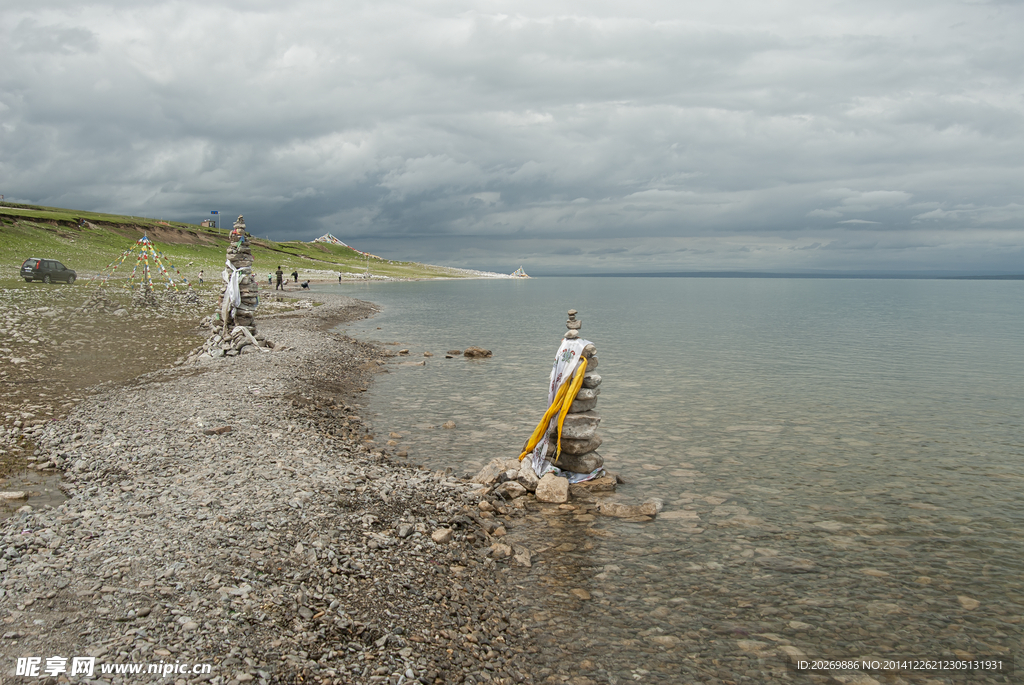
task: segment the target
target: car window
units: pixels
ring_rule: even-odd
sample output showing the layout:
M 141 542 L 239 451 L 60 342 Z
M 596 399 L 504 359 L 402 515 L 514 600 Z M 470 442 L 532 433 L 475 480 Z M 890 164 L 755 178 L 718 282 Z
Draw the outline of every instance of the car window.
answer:
M 33 259 L 27 259 L 23 264 L 23 268 L 29 266 L 33 264 L 35 260 Z
M 52 263 L 55 270 L 61 271 L 66 270 L 66 267 L 61 263 L 57 261 L 53 261 Z

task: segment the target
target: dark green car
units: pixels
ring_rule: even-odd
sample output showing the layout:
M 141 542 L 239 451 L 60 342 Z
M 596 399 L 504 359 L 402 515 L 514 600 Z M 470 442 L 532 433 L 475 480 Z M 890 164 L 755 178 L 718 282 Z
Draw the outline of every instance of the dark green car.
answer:
M 47 284 L 53 281 L 64 281 L 69 284 L 74 283 L 77 275 L 75 271 L 67 268 L 58 260 L 31 258 L 24 262 L 21 268 L 20 275 L 28 282 L 35 280 L 40 280 Z

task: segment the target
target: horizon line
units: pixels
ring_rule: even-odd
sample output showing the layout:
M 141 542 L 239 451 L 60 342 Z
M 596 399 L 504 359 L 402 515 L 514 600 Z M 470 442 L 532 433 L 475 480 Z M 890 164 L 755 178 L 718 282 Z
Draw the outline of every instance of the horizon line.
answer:
M 611 272 L 589 273 L 554 273 L 536 272 L 533 277 L 560 277 L 558 276 L 611 278 L 618 277 L 665 277 L 688 278 L 789 278 L 820 279 L 880 279 L 921 280 L 1024 280 L 1024 273 L 989 273 L 967 272 L 867 272 L 784 272 L 720 271 L 663 271 L 661 272 Z

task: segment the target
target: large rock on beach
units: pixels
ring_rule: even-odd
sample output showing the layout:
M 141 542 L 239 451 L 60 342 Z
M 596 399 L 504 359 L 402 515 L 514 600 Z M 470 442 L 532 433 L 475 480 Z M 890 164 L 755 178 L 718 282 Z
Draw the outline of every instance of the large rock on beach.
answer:
M 514 470 L 518 472 L 520 469 L 520 463 L 518 459 L 514 458 L 494 458 L 487 464 L 474 476 L 470 480 L 470 482 L 481 484 L 490 484 L 496 482 L 503 473 L 510 470 Z
M 524 487 L 528 492 L 535 492 L 539 483 L 539 479 L 533 468 L 531 459 L 527 457 L 521 462 L 521 466 L 516 479 L 518 483 Z
M 523 496 L 527 493 L 527 489 L 516 480 L 509 480 L 499 485 L 494 491 L 494 493 L 510 500 Z
M 536 497 L 538 501 L 552 503 L 564 503 L 568 501 L 569 497 L 569 483 L 567 479 L 562 477 L 557 476 L 553 473 L 549 472 L 542 477 L 539 482 L 536 489 Z
M 604 463 L 603 458 L 595 451 L 582 455 L 574 455 L 563 452 L 556 461 L 552 462 L 560 469 L 570 471 L 577 473 L 593 473 L 594 471 L 603 467 Z

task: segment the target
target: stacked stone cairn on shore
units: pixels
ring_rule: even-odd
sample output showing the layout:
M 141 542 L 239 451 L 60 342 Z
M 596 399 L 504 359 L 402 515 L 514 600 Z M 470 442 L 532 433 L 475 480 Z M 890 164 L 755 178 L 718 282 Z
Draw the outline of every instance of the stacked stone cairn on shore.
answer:
M 597 451 L 603 441 L 597 431 L 601 418 L 596 408 L 602 377 L 596 373 L 598 362 L 596 345 L 588 343 L 581 352 L 587 363 L 582 385 L 573 400 L 562 427 L 561 452 L 554 464 L 562 471 L 591 474 L 597 471 L 596 477 L 576 484 L 570 484 L 567 477 L 550 472 L 539 479 L 528 456 L 521 461 L 514 458 L 495 458 L 470 478 L 471 482 L 488 486 L 485 492 L 513 502 L 513 506 L 522 506 L 522 498 L 532 492 L 537 501 L 560 504 L 579 499 L 588 510 L 599 514 L 639 522 L 652 520 L 661 511 L 662 501 L 653 497 L 640 504 L 629 504 L 613 501 L 597 501 L 600 497 L 614 494 L 617 484 L 626 483 L 618 474 L 609 473 L 604 467 L 604 460 Z M 577 339 L 582 326 L 576 310 L 569 310 L 564 339 Z M 550 444 L 557 440 L 557 428 L 549 428 L 549 459 L 553 457 Z
M 244 218 L 241 214 L 233 225 L 225 258 L 232 268 L 225 267 L 222 274 L 223 285 L 218 302 L 218 309 L 212 316 L 204 319 L 211 329 L 211 334 L 204 344 L 189 354 L 188 359 L 193 360 L 205 354 L 211 357 L 231 356 L 275 348 L 274 344 L 256 332 L 256 312 L 258 304 L 258 284 L 252 270 L 254 261 L 251 247 L 245 228 Z M 229 290 L 233 270 L 238 272 L 240 303 L 233 307 Z
M 95 291 L 85 300 L 81 306 L 72 311 L 72 315 L 77 316 L 88 316 L 98 314 L 113 314 L 119 310 L 124 311 L 122 305 L 110 299 L 105 289 L 100 288 Z
M 515 459 L 494 459 L 471 480 L 478 483 L 496 485 L 496 492 L 507 498 L 513 498 L 532 491 L 540 502 L 567 502 L 573 493 L 577 498 L 592 499 L 588 493 L 614 491 L 618 480 L 616 476 L 603 471 L 604 460 L 596 450 L 603 442 L 597 431 L 601 418 L 595 409 L 602 379 L 596 372 L 598 362 L 596 345 L 587 344 L 581 354 L 588 360 L 582 386 L 575 397 L 563 424 L 560 456 L 554 464 L 561 470 L 589 474 L 600 470 L 596 478 L 570 486 L 567 478 L 550 473 L 541 478 L 536 475 L 529 455 L 520 462 Z M 568 311 L 566 339 L 578 339 L 582 324 L 575 309 Z M 550 428 L 547 436 L 552 445 L 557 439 L 557 426 Z M 553 449 L 549 447 L 549 460 L 553 455 Z
M 596 408 L 602 377 L 595 372 L 598 366 L 597 350 L 595 345 L 589 344 L 584 347 L 581 356 L 587 360 L 587 366 L 582 385 L 571 405 L 562 427 L 561 452 L 557 460 L 551 460 L 559 469 L 579 473 L 592 473 L 604 466 L 604 460 L 596 450 L 600 447 L 603 441 L 597 431 L 601 418 Z M 577 339 L 582 326 L 582 321 L 576 318 L 577 311 L 571 308 L 568 312 L 566 339 Z M 548 435 L 553 445 L 557 438 L 557 426 L 554 421 Z
M 147 283 L 133 290 L 131 298 L 131 306 L 139 308 L 157 308 L 160 304 L 152 287 L 151 284 Z
M 229 298 L 229 282 L 232 274 L 230 269 L 225 268 L 222 275 L 224 283 L 220 297 L 217 316 L 222 324 L 224 333 L 230 332 L 237 326 L 242 326 L 255 336 L 256 330 L 255 319 L 258 302 L 258 286 L 252 272 L 253 260 L 251 245 L 246 236 L 244 218 L 240 215 L 233 225 L 226 255 L 227 261 L 239 274 L 239 287 L 241 302 L 237 307 L 232 307 Z

